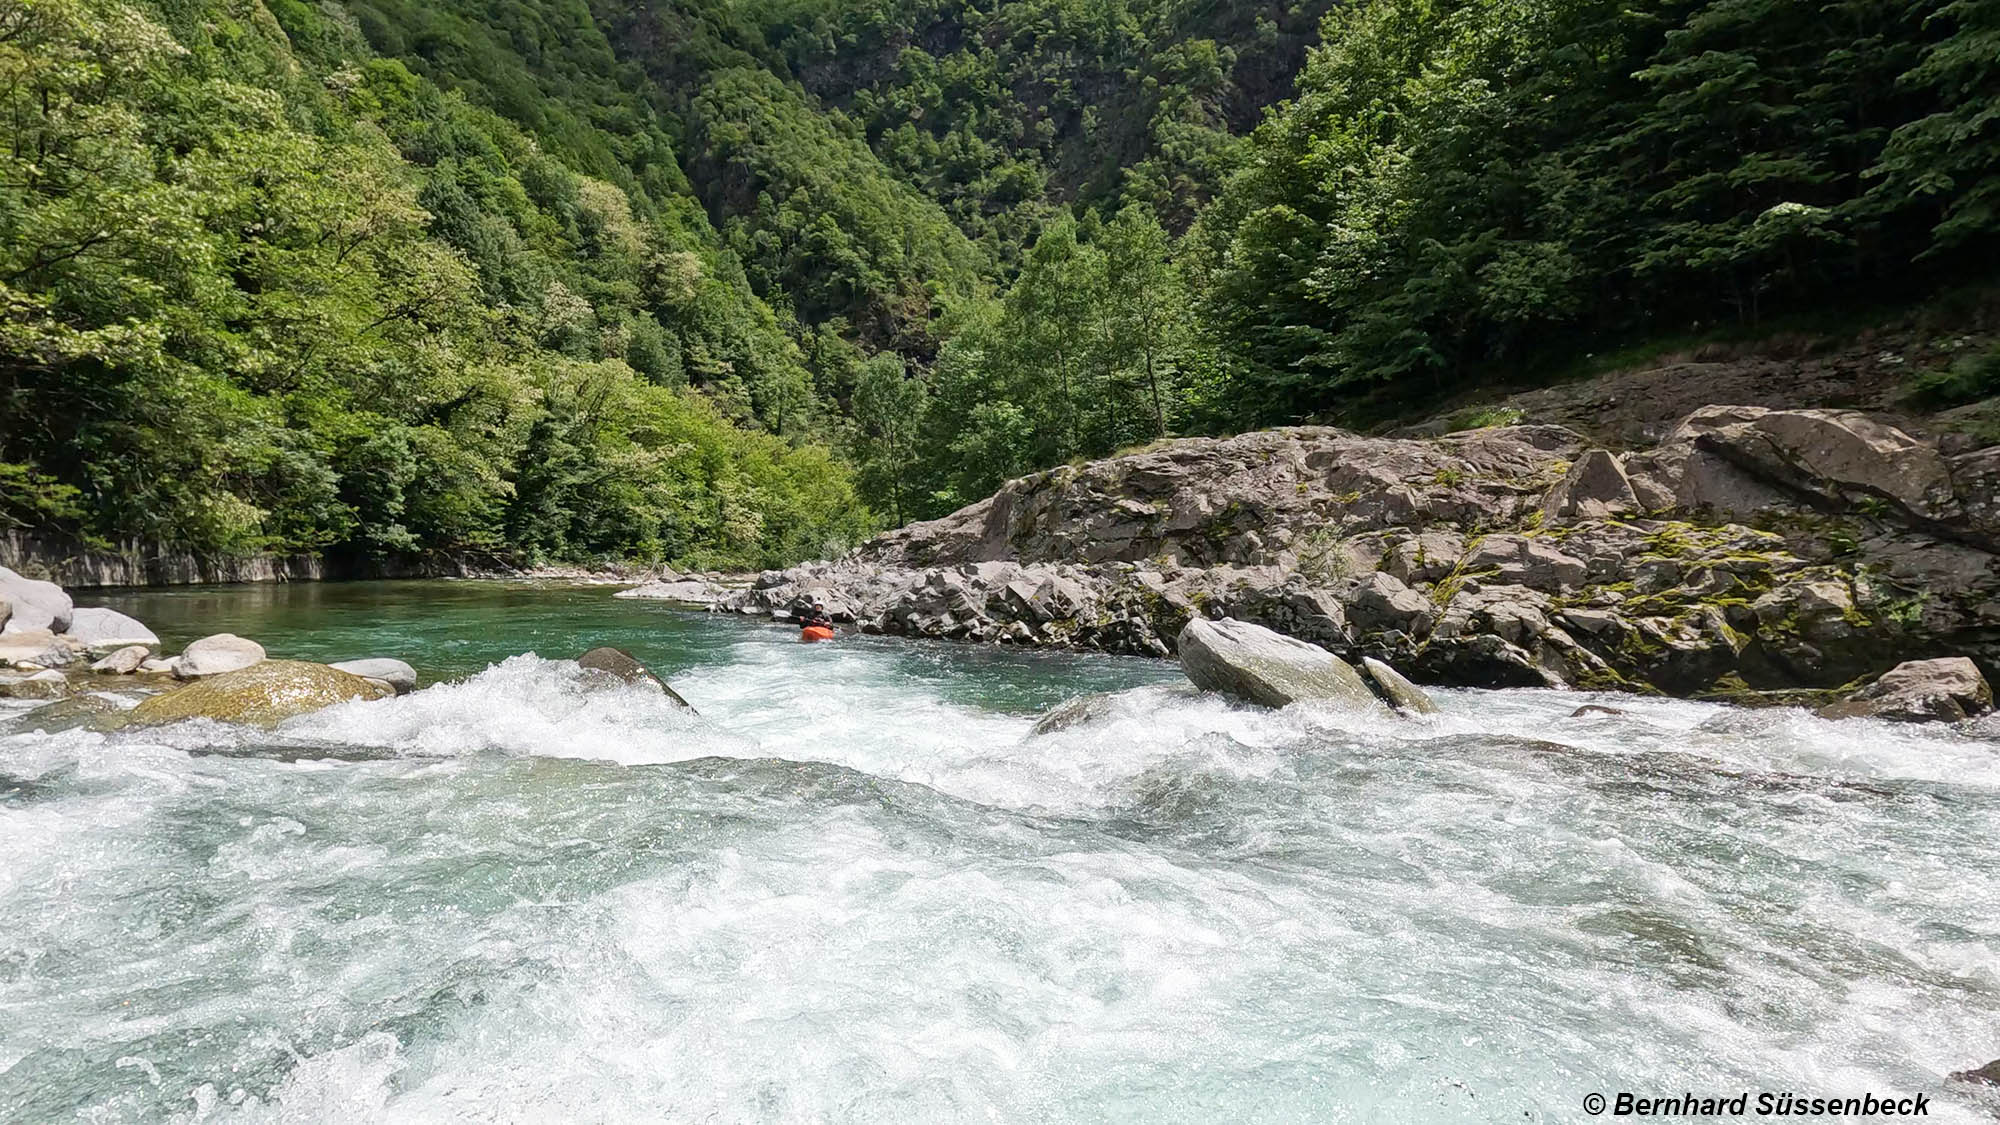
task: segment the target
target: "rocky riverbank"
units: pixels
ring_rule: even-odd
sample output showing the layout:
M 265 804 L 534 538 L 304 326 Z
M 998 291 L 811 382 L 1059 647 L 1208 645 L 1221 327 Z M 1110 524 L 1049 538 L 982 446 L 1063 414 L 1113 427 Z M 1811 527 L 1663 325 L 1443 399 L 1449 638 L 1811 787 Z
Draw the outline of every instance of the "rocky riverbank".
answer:
M 1321 427 L 1167 442 L 1137 453 L 1027 476 L 951 516 L 884 534 L 843 559 L 766 573 L 718 604 L 743 613 L 790 614 L 815 596 L 866 632 L 1168 656 L 1193 618 L 1240 618 L 1322 646 L 1351 661 L 1377 657 L 1421 682 L 1477 686 L 1570 686 L 1754 699 L 1834 699 L 1905 660 L 1967 656 L 1989 674 L 2000 666 L 2000 446 L 1941 445 L 1859 412 L 1708 406 L 1684 418 L 1653 448 L 1623 451 L 1599 448 L 1562 426 L 1508 426 L 1423 438 L 1366 437 Z

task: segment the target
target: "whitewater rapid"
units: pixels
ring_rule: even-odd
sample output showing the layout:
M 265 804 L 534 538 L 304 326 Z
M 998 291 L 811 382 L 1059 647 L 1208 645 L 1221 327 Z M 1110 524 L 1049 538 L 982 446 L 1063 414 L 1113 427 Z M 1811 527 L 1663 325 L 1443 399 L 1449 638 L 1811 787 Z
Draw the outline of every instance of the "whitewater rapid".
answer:
M 1943 1075 L 2000 1057 L 2000 746 L 1937 730 L 1570 692 L 1439 692 L 1439 718 L 1256 711 L 1186 692 L 1167 665 L 1103 663 L 1122 689 L 1079 725 L 1044 735 L 1006 693 L 1101 666 L 926 647 L 933 675 L 888 641 L 805 648 L 742 629 L 673 679 L 700 718 L 640 689 L 588 692 L 571 664 L 526 655 L 396 700 L 342 705 L 265 733 L 200 722 L 143 732 L 0 735 L 0 1121 L 1573 1121 L 1591 1091 L 1929 1092 L 1932 1121 L 1991 1121 Z M 1570 718 L 1588 700 L 1627 712 Z

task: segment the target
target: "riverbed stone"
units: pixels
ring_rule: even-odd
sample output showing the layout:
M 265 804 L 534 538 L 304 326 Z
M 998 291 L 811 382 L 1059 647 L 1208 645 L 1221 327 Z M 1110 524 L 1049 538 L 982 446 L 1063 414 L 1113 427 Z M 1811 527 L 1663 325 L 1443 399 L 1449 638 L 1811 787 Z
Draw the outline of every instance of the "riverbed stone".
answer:
M 44 733 L 52 733 L 81 728 L 107 730 L 122 725 L 125 709 L 112 699 L 97 693 L 84 692 L 44 704 L 9 724 L 9 729 L 18 732 L 38 731 Z
M 69 629 L 74 608 L 71 598 L 55 583 L 28 578 L 9 568 L 0 565 L 0 597 L 7 601 L 11 610 L 0 632 L 13 633 L 43 630 L 59 634 Z
M 1904 662 L 1842 701 L 1821 709 L 1820 716 L 1828 718 L 1864 717 L 1904 722 L 1948 721 L 1958 723 L 1993 711 L 1993 693 L 1975 663 L 1964 656 Z
M 645 684 L 655 687 L 680 706 L 692 710 L 691 705 L 663 680 L 629 653 L 621 649 L 607 646 L 590 650 L 578 657 L 577 663 L 592 677 L 610 679 L 627 684 Z
M 0 665 L 33 666 L 40 668 L 60 667 L 71 663 L 80 655 L 79 651 L 66 640 L 47 629 L 29 629 L 8 633 L 0 633 Z
M 396 694 L 406 694 L 415 690 L 418 680 L 414 668 L 406 662 L 392 658 L 369 658 L 330 663 L 330 667 L 369 679 L 377 680 L 392 688 Z
M 150 650 L 142 644 L 134 644 L 117 650 L 103 657 L 89 666 L 93 673 L 116 675 L 127 675 L 137 672 L 150 657 Z
M 1282 707 L 1299 702 L 1321 702 L 1352 709 L 1366 709 L 1380 705 L 1356 669 L 1319 646 L 1291 638 L 1254 624 L 1232 619 L 1213 620 L 1194 618 L 1177 634 L 1180 662 L 1190 681 L 1204 690 L 1215 691 L 1269 707 Z
M 1380 695 L 1396 710 L 1406 714 L 1418 715 L 1437 714 L 1439 709 L 1433 700 L 1419 687 L 1385 663 L 1372 657 L 1364 657 L 1361 662 L 1362 669 L 1374 683 Z
M 266 659 L 267 655 L 263 647 L 254 641 L 227 633 L 208 636 L 191 643 L 183 650 L 174 667 L 175 676 L 184 679 L 195 679 L 244 669 Z
M 129 714 L 134 725 L 159 724 L 199 718 L 252 725 L 267 726 L 341 702 L 385 698 L 389 693 L 359 677 L 322 664 L 285 660 L 263 660 L 249 666 L 205 675 L 193 682 L 143 700 Z
M 59 671 L 48 669 L 16 678 L 0 680 L 0 698 L 19 699 L 59 699 L 68 694 L 70 689 L 68 678 Z
M 125 614 L 103 607 L 79 607 L 73 610 L 70 624 L 65 634 L 72 642 L 97 655 L 134 645 L 155 648 L 160 642 L 158 636 L 141 622 Z

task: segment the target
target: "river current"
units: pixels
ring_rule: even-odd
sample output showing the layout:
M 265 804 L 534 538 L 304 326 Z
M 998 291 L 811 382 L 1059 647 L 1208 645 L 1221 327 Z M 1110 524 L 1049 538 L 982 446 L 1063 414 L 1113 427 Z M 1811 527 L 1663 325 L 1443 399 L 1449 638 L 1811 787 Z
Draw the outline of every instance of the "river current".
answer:
M 786 629 L 609 598 L 609 591 L 476 582 L 156 591 L 93 599 L 138 614 L 170 642 L 224 629 L 259 638 L 276 656 L 407 658 L 430 685 L 402 699 L 344 705 L 261 732 L 201 722 L 133 733 L 0 733 L 0 1121 L 1103 1121 L 1526 1122 L 1586 1120 L 1586 1094 L 1930 1094 L 1930 1121 L 1993 1120 L 1942 1076 L 2000 1056 L 2000 746 L 1936 730 L 1583 693 L 1441 691 L 1436 719 L 1248 709 L 1189 692 L 1171 663 L 854 639 L 802 647 Z M 641 690 L 586 691 L 568 657 L 601 642 L 626 646 L 677 686 L 699 718 Z M 1115 692 L 1086 722 L 1036 735 L 1035 716 L 1075 695 Z M 1585 701 L 1626 713 L 1569 717 Z

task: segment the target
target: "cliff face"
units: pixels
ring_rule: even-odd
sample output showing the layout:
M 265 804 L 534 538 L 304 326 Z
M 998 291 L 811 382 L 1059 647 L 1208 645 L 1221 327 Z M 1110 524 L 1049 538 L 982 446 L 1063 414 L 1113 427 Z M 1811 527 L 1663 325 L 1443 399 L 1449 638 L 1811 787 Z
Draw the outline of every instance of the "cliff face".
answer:
M 1959 653 L 2000 668 L 2000 446 L 1952 451 L 1857 412 L 1707 406 L 1686 418 L 1654 449 L 1623 454 L 1592 448 L 1576 433 L 1554 426 L 1494 428 L 1431 438 L 1367 438 L 1328 428 L 1277 429 L 1225 439 L 1184 439 L 1125 456 L 1025 477 L 951 516 L 883 535 L 842 560 L 768 573 L 731 603 L 744 612 L 784 612 L 813 595 L 873 632 L 1165 654 L 1190 616 L 1247 618 L 1353 657 L 1377 656 L 1430 682 L 1640 688 L 1683 694 L 1837 686 L 1911 658 Z

